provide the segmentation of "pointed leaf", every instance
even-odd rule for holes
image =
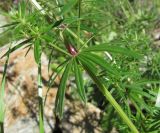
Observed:
[[[87,59],[91,61],[105,69],[105,70],[111,74],[115,75],[119,77],[120,75],[118,71],[116,71],[118,70],[114,68],[102,58],[100,56],[90,53],[86,53],[88,54],[81,53],[80,56],[82,56]]]
[[[42,38],[48,42],[53,42],[53,37],[46,34],[47,35],[43,35]]]
[[[1,26],[0,27],[1,28],[3,28],[15,25],[19,23],[20,22],[15,22]]]
[[[80,95],[81,101],[82,99],[85,104],[87,100],[86,98],[86,95],[83,83],[82,72],[79,67],[75,59],[74,61],[74,66],[75,78],[78,91],[79,97]]]
[[[94,67],[97,65],[95,63],[90,60],[89,60],[82,56],[77,56],[78,59],[88,65],[89,68],[93,70],[91,71],[95,71],[93,72],[97,73],[97,67]]]
[[[133,86],[137,85],[141,85],[152,84],[160,84],[160,81],[158,80],[141,80],[137,82],[135,82],[132,84]]]
[[[57,72],[55,75],[55,72],[52,73],[48,82],[49,82],[48,85],[47,91],[45,96],[44,105],[45,105],[47,98],[49,90],[53,84],[56,78],[63,69],[68,61],[70,59],[67,59],[67,60],[59,65],[55,70]]]
[[[61,19],[57,21],[53,24],[52,28],[59,26],[64,20],[65,19]]]
[[[25,55],[25,58],[27,56],[32,47],[32,44],[29,45],[25,48],[29,47]]]
[[[21,3],[18,4],[18,11],[19,17],[24,18],[26,15],[27,2],[22,0]]]
[[[132,57],[136,58],[140,58],[142,55],[138,53],[125,48],[114,46],[110,46],[106,44],[99,44],[101,45],[97,45],[89,47],[84,49],[83,52],[89,52],[94,51],[92,52],[101,51],[106,51],[115,53],[122,54]]]
[[[132,131],[132,132],[137,133],[139,133],[137,129],[130,119],[129,118],[122,109],[120,105],[119,105],[111,94],[108,90],[104,85],[98,78],[95,74],[94,71],[93,71],[88,67],[86,63],[82,62],[82,64],[84,68],[89,75],[96,84],[99,89],[105,97],[112,105],[118,113],[125,123],[129,126]]]
[[[11,53],[23,46],[27,43],[28,43],[33,39],[31,38],[29,39],[28,39],[18,44],[12,48],[10,49],[12,50],[8,50],[1,58],[1,59],[7,55],[9,53]]]
[[[6,76],[7,68],[9,60],[10,54],[9,55],[10,52],[7,53],[7,58],[5,64],[4,65],[4,69],[1,83],[0,88],[0,123],[3,123],[4,119],[5,111],[5,104],[4,100],[5,92]],[[8,51],[12,50],[10,49],[10,47]]]
[[[68,59],[67,59],[59,65],[57,67],[51,75],[49,81],[49,87],[51,87],[52,86],[54,81],[56,77],[55,78],[54,74],[56,71],[58,75],[61,70],[62,69],[63,69],[66,64],[70,59],[69,57]]]
[[[63,115],[64,101],[66,87],[67,79],[68,78],[71,67],[72,62],[69,62],[66,67],[62,76],[59,87],[56,97],[55,109],[56,113],[60,118],[61,119]]]

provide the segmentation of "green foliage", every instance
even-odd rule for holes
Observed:
[[[56,66],[53,70],[57,73],[50,76],[48,91],[54,83],[55,78],[59,75],[62,75],[56,98],[55,112],[61,119],[63,116],[63,112],[66,86],[70,76],[74,76],[79,98],[85,103],[90,100],[95,104],[97,104],[102,111],[105,112],[101,124],[105,132],[109,132],[114,128],[120,132],[142,132],[146,133],[151,131],[158,132],[159,130],[159,111],[155,106],[156,97],[159,88],[160,70],[159,62],[160,56],[160,50],[152,47],[153,43],[150,33],[154,28],[159,16],[158,12],[159,8],[157,7],[160,3],[155,0],[153,3],[146,0],[142,1],[135,0],[131,1],[127,0],[93,0],[89,1],[73,0],[58,0],[54,1],[48,0],[39,0],[39,3],[35,3],[31,0],[31,3],[23,1],[10,11],[10,23],[1,27],[12,33],[11,41],[16,41],[21,39],[25,39],[5,53],[1,58],[6,56],[18,49],[23,47],[27,48],[34,49],[35,62],[39,65],[39,76],[38,85],[41,86],[41,53],[44,52],[49,56],[49,61],[48,68]],[[40,131],[44,133],[43,124],[43,102],[41,98],[39,105],[40,105]],[[88,78],[84,83],[84,70],[94,82],[91,82]],[[98,89],[101,100],[101,101],[92,95]],[[93,87],[92,92],[90,94],[88,88]],[[37,89],[41,92],[41,87]],[[47,96],[46,94],[45,101]]]
[[[75,59],[74,60],[74,66],[75,78],[78,91],[80,97],[83,102],[86,103],[87,101],[85,92],[84,85],[83,81],[82,72],[77,63]]]
[[[71,7],[75,7],[74,6],[77,2],[77,0],[70,0],[66,3],[65,4],[62,8],[61,11],[60,15],[61,14],[62,15],[68,12],[73,8]]]
[[[6,73],[9,60],[9,52],[7,55],[6,61],[4,65],[4,70],[1,83],[0,90],[0,132],[3,133],[4,133],[4,123],[5,109],[5,103],[4,99],[5,95],[5,89],[6,77]],[[10,47],[9,50],[10,52]]]
[[[63,115],[64,100],[66,87],[67,79],[68,78],[72,63],[72,61],[71,61],[67,64],[61,79],[59,88],[57,93],[56,100],[55,110],[57,114],[61,119]]]

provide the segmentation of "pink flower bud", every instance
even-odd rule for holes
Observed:
[[[74,56],[77,55],[77,51],[71,44],[67,44],[66,47],[69,53]]]

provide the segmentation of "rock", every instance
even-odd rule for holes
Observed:
[[[38,112],[37,79],[37,65],[34,60],[34,56],[32,48],[29,52],[25,58],[25,55],[28,49],[20,49],[11,54],[7,70],[7,80],[5,94],[6,111],[5,116],[5,120],[4,124],[5,126],[5,133],[39,133],[38,122]],[[100,133],[103,131],[100,127],[99,123],[101,116],[101,111],[93,105],[87,102],[86,108],[80,101],[74,101],[70,99],[65,98],[64,117],[61,123],[55,117],[54,113],[55,96],[56,98],[57,88],[51,88],[49,91],[45,107],[44,109],[45,133],[61,133],[59,132],[68,133]],[[42,68],[43,90],[43,95],[46,95],[47,89],[47,82],[49,78],[47,68],[48,61],[46,56],[42,53]],[[1,83],[4,61],[5,63],[5,58],[0,60],[0,81]],[[8,45],[0,48],[0,58],[8,49]],[[59,84],[60,79],[59,76],[56,80],[56,84]]]

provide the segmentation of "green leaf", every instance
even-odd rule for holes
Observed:
[[[151,107],[149,105],[148,107],[146,103],[145,103],[144,99],[139,100],[138,96],[139,98],[139,95],[134,93],[130,93],[130,97],[134,100],[141,109],[142,111],[142,108],[146,109],[149,113],[151,111]]]
[[[69,74],[71,68],[72,62],[69,62],[66,67],[62,76],[58,90],[56,97],[55,108],[56,113],[59,117],[61,119],[63,115],[64,101],[66,86],[66,85]]]
[[[67,4],[64,5],[61,11],[60,15],[64,14],[70,11],[72,8],[77,2],[77,0],[68,0]]]
[[[52,28],[59,26],[64,20],[65,19],[61,19],[57,21],[53,24]]]
[[[121,54],[136,58],[140,58],[142,55],[138,53],[125,48],[114,46],[110,46],[105,43],[106,44],[103,44],[92,46],[89,47],[84,49],[82,52],[91,52],[104,51],[113,52],[114,53]]]
[[[96,73],[97,73],[98,69],[97,71],[97,67],[94,66],[97,65],[93,62],[89,60],[82,56],[77,56],[78,59],[82,62],[83,62],[88,65],[89,68]]]
[[[105,69],[105,70],[111,74],[112,74],[119,77],[120,75],[117,69],[114,68],[101,57],[97,55],[90,53],[82,53],[78,56],[82,56],[87,59],[91,61]],[[93,67],[95,67],[94,65]]]
[[[27,5],[28,3],[26,1],[22,0],[18,5],[18,11],[19,17],[24,18],[26,15],[26,11]]]
[[[120,116],[123,120],[130,128],[133,133],[139,133],[139,132],[135,126],[125,113],[122,109],[120,105],[119,105],[111,94],[103,84],[97,77],[94,72],[94,71],[91,70],[86,63],[82,63],[83,66],[86,71],[92,79],[96,84],[99,89],[105,97],[107,101],[108,100],[110,102]]]
[[[5,113],[5,105],[4,101],[5,91],[6,75],[8,63],[9,62],[10,52],[7,53],[7,58],[4,66],[4,70],[1,83],[0,90],[0,124],[3,124]],[[0,131],[4,129],[1,129],[2,128],[4,127],[0,127],[0,130]],[[8,51],[12,50],[10,49],[10,47]]]
[[[50,89],[51,85],[52,86],[55,79],[64,67],[66,64],[66,62],[67,64],[70,59],[71,58],[69,58],[67,59],[59,65],[57,67],[51,75],[49,81],[49,85],[48,83]],[[57,73],[54,77],[54,73],[57,72]]]
[[[75,78],[78,91],[78,93],[81,99],[85,104],[87,100],[86,98],[86,95],[83,83],[82,72],[79,67],[75,59],[74,61],[74,66]]]
[[[61,63],[55,70],[51,75],[49,81],[48,82],[48,86],[45,98],[44,102],[44,106],[45,105],[47,98],[49,90],[53,84],[56,78],[63,69],[68,61],[70,60],[68,58],[67,60]],[[57,72],[56,74],[54,73]]]
[[[34,47],[34,57],[37,64],[39,64],[41,56],[41,42],[38,38],[38,40],[35,40]]]
[[[28,49],[25,55],[25,58],[31,49],[32,47],[32,44],[28,45],[26,48],[28,48]],[[29,48],[28,48],[29,47]]]
[[[0,27],[1,28],[9,27],[15,25],[19,23],[20,22],[15,22],[1,26]]]
[[[160,84],[159,80],[139,80],[141,81],[135,82],[132,84],[133,86],[137,85],[141,85],[152,84]]]
[[[24,46],[24,44],[28,43],[33,39],[31,38],[29,39],[28,39],[18,44],[12,48],[10,49],[12,50],[8,50],[1,58],[1,59],[6,56],[7,56],[8,53],[11,53],[20,48],[23,46]]]
[[[50,42],[54,42],[54,38],[46,34],[47,35],[43,35],[42,37],[45,41]]]

